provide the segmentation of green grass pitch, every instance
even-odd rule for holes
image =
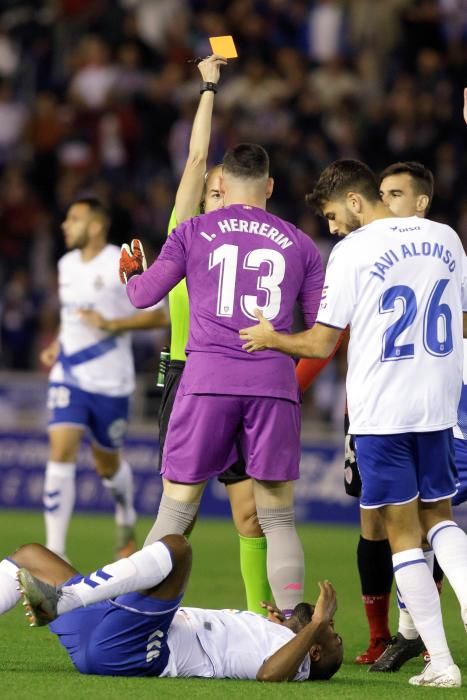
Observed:
[[[307,563],[307,599],[315,599],[317,579],[328,578],[333,582],[338,592],[339,608],[336,618],[336,628],[344,637],[345,659],[343,667],[331,682],[279,685],[240,681],[185,679],[146,679],[102,678],[79,675],[54,637],[45,629],[29,629],[19,606],[0,619],[0,697],[4,700],[42,699],[67,700],[96,697],[100,700],[178,698],[247,698],[301,698],[351,700],[374,698],[382,700],[420,696],[429,698],[446,693],[453,700],[467,697],[466,689],[452,690],[413,688],[408,685],[408,678],[422,669],[423,662],[420,658],[410,662],[397,674],[368,674],[366,667],[355,666],[352,662],[356,654],[364,649],[367,641],[367,630],[360,598],[355,556],[358,531],[352,527],[306,525],[300,527]],[[185,599],[187,605],[211,607],[244,607],[243,590],[239,572],[237,535],[231,522],[200,520],[192,536],[194,563],[191,581]],[[75,566],[83,571],[92,570],[110,560],[112,553],[113,524],[110,516],[76,515],[71,523],[69,553]],[[1,557],[11,554],[19,544],[32,541],[43,541],[42,515],[38,513],[6,511],[0,514]],[[467,640],[458,612],[458,606],[449,587],[445,584],[442,600],[446,628],[450,646],[467,682]],[[150,525],[148,518],[139,521],[139,533],[141,542]],[[392,607],[392,629],[396,623],[396,609]]]

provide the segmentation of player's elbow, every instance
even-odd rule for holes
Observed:
[[[207,154],[201,150],[195,150],[190,152],[186,164],[186,170],[196,171],[200,170],[203,174],[206,170],[207,162]]]
[[[256,680],[262,682],[281,682],[288,679],[283,678],[282,674],[278,675],[277,671],[262,666],[259,670],[256,675]]]

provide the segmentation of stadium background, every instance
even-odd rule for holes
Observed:
[[[67,205],[77,194],[97,193],[111,209],[114,223],[112,237],[117,244],[138,233],[152,257],[160,249],[184,159],[198,94],[199,74],[186,60],[209,53],[207,36],[233,33],[241,55],[224,70],[216,99],[211,158],[216,163],[227,146],[242,140],[259,141],[269,149],[276,186],[270,209],[298,224],[318,242],[325,260],[333,243],[321,221],[304,208],[303,199],[320,170],[336,157],[361,157],[378,171],[392,161],[417,158],[434,170],[437,185],[431,217],[450,223],[467,240],[466,129],[461,116],[467,52],[467,0],[48,0],[0,0],[0,527],[2,557],[24,541],[43,540],[41,501],[43,468],[46,460],[45,411],[46,375],[38,363],[39,350],[51,339],[57,322],[56,261],[63,251],[60,223]],[[286,688],[288,697],[305,697],[388,700],[421,692],[408,686],[407,679],[422,668],[420,660],[411,661],[397,674],[371,674],[351,662],[366,644],[366,631],[355,561],[358,529],[347,522],[356,520],[356,504],[343,495],[342,468],[343,357],[338,356],[307,395],[304,406],[304,451],[297,509],[302,520],[341,520],[343,526],[307,524],[300,526],[307,564],[307,598],[314,599],[316,579],[330,578],[338,589],[339,607],[336,623],[345,641],[345,664],[332,683]],[[284,697],[284,688],[243,682],[166,680],[78,677],[61,648],[44,631],[28,629],[18,608],[0,621],[1,698],[78,698],[153,697],[156,690],[166,698],[193,697]],[[239,573],[237,536],[231,522],[200,519],[193,535],[194,569],[185,604],[209,607],[244,606],[244,594]],[[135,468],[138,506],[142,513],[153,513],[160,490],[155,474],[157,393],[154,388],[159,349],[168,339],[159,333],[134,336],[139,377],[127,456]],[[75,566],[86,572],[109,560],[113,546],[113,525],[110,508],[89,465],[88,449],[84,449],[78,473],[78,504],[83,511],[71,520],[69,552]],[[446,585],[442,600],[448,638],[457,661],[466,667],[465,635],[451,590]],[[208,513],[227,514],[224,491],[214,482],[207,500]],[[151,519],[143,516],[137,525],[140,542],[150,526]],[[450,690],[450,698],[465,698],[465,691]],[[390,614],[395,629],[395,605]]]
[[[304,207],[304,196],[323,167],[338,157],[358,157],[378,171],[395,160],[418,159],[433,169],[437,185],[431,217],[452,224],[467,241],[466,131],[461,112],[467,50],[467,0],[110,0],[1,1],[0,6],[0,350],[0,506],[40,508],[43,468],[46,460],[45,411],[46,376],[38,361],[40,351],[52,338],[57,324],[56,261],[64,251],[60,227],[65,209],[76,195],[97,194],[113,212],[112,240],[118,244],[136,235],[143,239],[150,260],[161,247],[186,155],[192,120],[199,96],[199,71],[187,60],[210,53],[207,36],[233,34],[240,56],[223,69],[215,106],[210,161],[218,162],[226,148],[240,141],[260,141],[269,151],[276,184],[270,210],[293,221],[317,241],[325,261],[333,243],[324,223]],[[341,353],[305,396],[302,477],[298,490],[298,512],[300,519],[356,520],[356,504],[342,493],[342,426],[345,363]],[[160,348],[168,341],[165,332],[134,334],[139,382],[135,397],[128,454],[136,473],[138,510],[152,514],[161,489],[154,472],[158,397],[154,381]],[[78,510],[111,510],[83,450],[78,478]],[[213,483],[203,508],[210,515],[227,514],[224,490]]]

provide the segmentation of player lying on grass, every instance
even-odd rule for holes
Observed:
[[[253,612],[179,607],[191,571],[191,547],[182,535],[169,535],[126,558],[107,565],[84,577],[65,561],[39,544],[23,545],[10,557],[0,562],[0,614],[12,608],[20,599],[19,585],[30,626],[48,625],[51,632],[57,635],[78,671],[85,674],[135,676],[232,678],[266,681],[283,681],[328,680],[340,668],[343,656],[342,639],[333,630],[333,617],[337,608],[336,593],[328,581],[319,584],[320,594],[314,608],[306,603],[299,603],[291,618],[284,621],[274,606],[267,604],[269,620]]]

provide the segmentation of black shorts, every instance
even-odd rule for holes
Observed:
[[[159,442],[160,446],[159,453],[159,472],[162,464],[163,447],[165,443],[170,417],[178,388],[185,365],[185,361],[171,360],[169,363],[166,374],[159,412]],[[238,460],[219,476],[217,480],[226,485],[238,483],[250,478],[246,473],[246,466],[243,458],[238,450],[239,454]]]

